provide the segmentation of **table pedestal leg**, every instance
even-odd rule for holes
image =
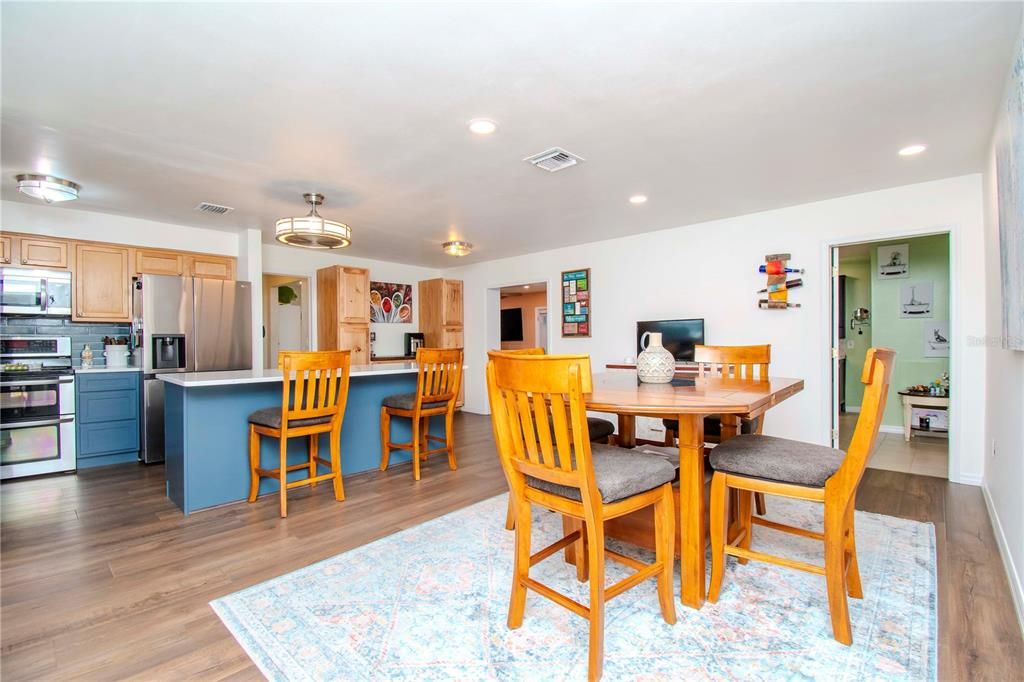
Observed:
[[[636,446],[635,437],[635,417],[632,415],[624,415],[620,414],[618,417],[618,425],[617,444],[621,447],[632,448]]]
[[[680,552],[681,574],[681,600],[683,604],[695,608],[700,608],[705,600],[706,589],[705,568],[704,429],[703,415],[680,414],[678,418],[679,428],[678,436],[680,461],[679,480],[679,518],[681,543]]]

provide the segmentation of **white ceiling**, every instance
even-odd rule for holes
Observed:
[[[477,246],[469,261],[490,259],[979,171],[1020,21],[1020,3],[692,4],[346,4],[2,3],[2,197],[27,202],[13,190],[15,172],[47,171],[84,185],[77,208],[229,230],[259,226],[270,242],[274,218],[306,212],[300,193],[317,190],[328,195],[322,214],[351,224],[354,233],[353,255],[434,266],[455,264],[438,246],[448,237],[463,237]],[[531,167],[520,159],[556,144],[584,157],[587,162],[555,175]],[[468,134],[466,122],[477,115],[496,119],[501,127],[490,139]],[[200,200],[234,206],[237,211],[220,219],[192,211]],[[897,148],[922,141],[930,147],[920,158],[899,158]],[[626,198],[640,191],[651,198],[644,206],[631,206]]]

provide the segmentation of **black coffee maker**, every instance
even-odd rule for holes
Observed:
[[[415,333],[405,333],[405,351],[404,355],[407,357],[412,357],[416,355],[417,349],[425,345],[424,334],[417,332]]]

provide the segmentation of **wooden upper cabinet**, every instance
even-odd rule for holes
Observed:
[[[19,239],[20,245],[20,254],[19,261],[21,265],[30,266],[37,266],[57,268],[68,268],[68,242],[61,240],[34,238],[24,238]]]
[[[463,282],[460,280],[449,280],[445,279],[443,287],[443,324],[446,326],[463,326]]]
[[[135,266],[137,274],[147,274],[181,276],[185,273],[185,265],[186,255],[179,253],[159,250],[137,249],[135,253]]]
[[[351,350],[351,364],[356,365],[370,364],[369,343],[369,324],[340,324],[338,335],[338,350]]]
[[[341,320],[346,323],[369,323],[370,315],[369,288],[369,269],[343,267],[341,275],[341,301],[342,305]]]
[[[72,320],[80,321],[131,322],[131,276],[129,247],[88,243],[75,243],[74,248],[74,299]]]
[[[12,254],[12,238],[8,236],[0,236],[0,264],[11,264]]]
[[[189,274],[195,277],[214,279],[229,280],[235,280],[235,258],[201,254],[187,256]]]

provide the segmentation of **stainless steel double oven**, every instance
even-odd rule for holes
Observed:
[[[71,365],[71,337],[24,337],[2,336],[0,340],[0,413],[0,475],[2,479],[74,470],[76,466],[75,414],[75,378]]]

